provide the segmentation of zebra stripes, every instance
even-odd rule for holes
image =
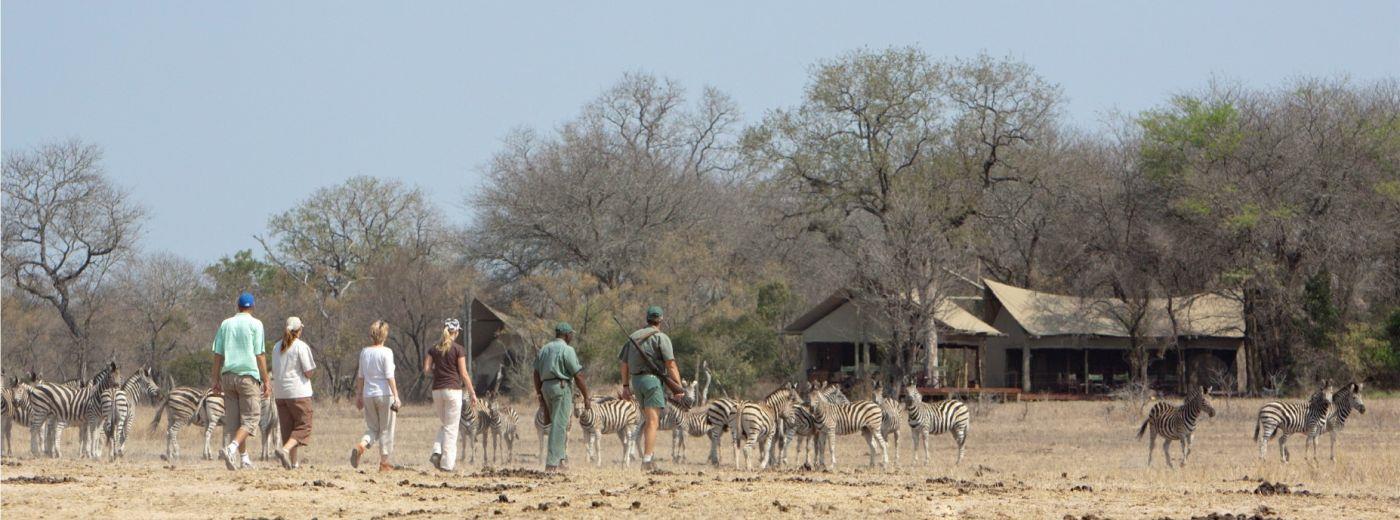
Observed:
[[[1182,459],[1181,466],[1184,467],[1190,452],[1194,432],[1199,416],[1203,412],[1214,418],[1215,411],[1209,400],[1209,389],[1194,386],[1189,392],[1181,406],[1172,405],[1167,403],[1158,403],[1151,408],[1147,418],[1141,426],[1136,437],[1141,438],[1144,432],[1150,429],[1148,466],[1151,466],[1156,437],[1160,435],[1163,439],[1163,451],[1168,467],[1172,467],[1170,456],[1169,445],[1172,440],[1179,440],[1182,445]]]
[[[106,441],[111,461],[124,455],[124,445],[128,435],[131,415],[131,402],[128,398],[127,392],[120,387],[110,387],[101,393],[99,401],[100,413],[102,417],[101,426],[101,431]]]
[[[720,465],[720,460],[718,450],[721,434],[728,429],[740,407],[741,402],[728,398],[721,398],[710,402],[705,409],[707,433],[710,439],[711,448],[708,460],[712,465]]]
[[[34,385],[40,382],[35,374],[31,372],[29,381],[8,381],[4,389],[0,393],[4,396],[0,399],[0,403],[4,408],[3,413],[0,413],[0,430],[3,430],[3,437],[0,441],[3,445],[3,453],[12,454],[12,426],[17,423],[27,427],[31,400],[30,395]]]
[[[275,455],[275,450],[281,445],[280,438],[280,426],[278,412],[273,398],[269,397],[260,400],[259,432],[261,436],[261,449],[260,460],[267,460]]]
[[[484,408],[480,413],[478,419],[479,423],[478,428],[482,434],[483,464],[498,462],[500,445],[502,439],[506,443],[507,455],[506,462],[513,460],[513,450],[514,442],[518,437],[518,428],[519,416],[513,408],[507,404],[501,404],[494,397],[486,400]],[[492,444],[488,451],[488,442]]]
[[[1260,408],[1255,424],[1254,439],[1258,444],[1260,459],[1264,458],[1268,441],[1273,437],[1278,436],[1281,461],[1288,462],[1290,454],[1286,446],[1289,435],[1301,433],[1306,434],[1305,450],[1310,447],[1313,451],[1314,459],[1316,454],[1316,437],[1326,430],[1328,418],[1332,411],[1333,391],[1329,384],[1310,395],[1308,402],[1302,404],[1294,403],[1272,402],[1267,403]]]
[[[178,434],[186,425],[204,426],[204,459],[209,460],[213,458],[210,442],[215,427],[222,419],[224,409],[222,397],[209,395],[209,390],[189,387],[178,387],[171,390],[164,400],[158,405],[148,429],[153,432],[157,430],[162,414],[167,416],[166,443],[166,452],[162,456],[163,460],[172,461],[178,459],[180,452],[178,441]]]
[[[116,364],[112,361],[88,383],[79,385],[46,383],[37,384],[30,392],[31,397],[29,422],[31,447],[31,456],[39,456],[43,431],[48,421],[54,421],[43,452],[54,459],[61,457],[61,436],[68,423],[76,422],[80,424],[80,451],[83,456],[92,455],[93,442],[100,418],[99,403],[100,395],[115,376]]]
[[[892,399],[884,395],[882,386],[877,383],[873,396],[873,402],[881,408],[882,416],[881,432],[894,454],[894,463],[897,468],[900,462],[899,444],[901,427],[906,423],[907,412],[896,399]]]
[[[836,462],[833,437],[837,435],[848,435],[859,432],[863,435],[868,445],[869,465],[874,467],[877,450],[882,458],[882,468],[887,468],[889,462],[888,449],[882,433],[883,425],[883,411],[880,406],[871,401],[856,401],[846,404],[833,405],[820,398],[813,392],[807,395],[805,403],[809,408],[817,430],[816,445],[818,463],[830,468],[836,468]]]
[[[613,433],[617,435],[623,447],[623,467],[630,466],[640,428],[640,415],[637,405],[630,400],[608,399],[606,400],[596,400],[590,409],[586,408],[578,414],[578,422],[587,439],[588,460],[599,466],[603,463],[599,447],[600,435]]]
[[[774,442],[778,436],[778,426],[777,413],[772,407],[765,403],[746,402],[741,405],[734,430],[735,451],[743,454],[744,464],[740,466],[737,452],[734,461],[736,469],[752,470],[752,465],[749,455],[752,448],[757,445],[759,449],[759,468],[762,469],[768,466]]]
[[[1344,386],[1332,395],[1332,410],[1326,421],[1326,429],[1330,437],[1330,460],[1335,461],[1336,436],[1343,428],[1353,409],[1365,415],[1366,407],[1360,396],[1364,384],[1358,382],[1354,382]]]
[[[908,423],[914,436],[913,449],[914,458],[918,462],[922,446],[922,463],[927,464],[929,460],[928,443],[929,437],[950,432],[957,444],[958,452],[955,464],[960,464],[963,458],[966,438],[970,423],[970,413],[968,407],[961,401],[949,399],[935,404],[922,402],[922,395],[914,384],[908,384],[905,388],[904,397],[907,409]]]
[[[467,460],[467,452],[470,448],[470,463],[474,463],[476,454],[475,442],[478,431],[478,412],[472,408],[469,399],[463,399],[458,428],[458,441],[460,445],[458,452],[459,460]]]

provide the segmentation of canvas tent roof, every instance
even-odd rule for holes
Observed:
[[[950,300],[943,300],[935,314],[936,320],[947,329],[954,333],[971,335],[1002,336],[1001,332]],[[841,290],[834,293],[784,328],[784,334],[800,334],[852,299],[848,290]]]
[[[1053,294],[1016,287],[984,279],[987,289],[1025,331],[1035,336],[1076,335],[1092,335],[1112,337],[1129,337],[1127,329],[1115,316],[1125,315],[1126,306],[1120,301],[1109,298],[1092,298]],[[1179,331],[1182,336],[1242,338],[1244,334],[1243,303],[1236,299],[1210,292],[1173,298],[1171,302],[1178,317]],[[1167,312],[1168,298],[1156,298],[1149,301],[1146,318],[1145,337],[1170,337],[1172,333],[1171,321]]]

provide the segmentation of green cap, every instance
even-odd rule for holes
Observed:
[[[651,320],[663,317],[663,311],[661,307],[653,305],[647,308],[647,319]]]
[[[574,332],[573,327],[569,323],[565,322],[559,322],[554,329],[556,334],[569,334]]]

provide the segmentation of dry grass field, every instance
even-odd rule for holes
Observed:
[[[1188,518],[1224,513],[1274,518],[1396,518],[1400,513],[1400,399],[1370,399],[1368,414],[1356,417],[1343,434],[1338,462],[1327,462],[1325,437],[1319,462],[1308,461],[1302,453],[1303,439],[1294,437],[1294,462],[1281,465],[1274,444],[1262,463],[1250,438],[1259,400],[1216,401],[1220,414],[1200,425],[1191,463],[1184,469],[1165,469],[1158,452],[1153,468],[1146,467],[1146,441],[1133,438],[1141,419],[1136,408],[1123,403],[1086,402],[989,405],[975,417],[964,463],[954,468],[952,441],[946,435],[932,442],[934,464],[912,466],[907,439],[901,445],[901,466],[886,472],[865,467],[864,444],[856,437],[843,437],[838,444],[839,469],[829,472],[788,469],[748,472],[734,470],[728,444],[720,449],[726,465],[717,469],[703,464],[708,445],[702,438],[689,440],[689,464],[662,463],[662,472],[647,474],[618,466],[619,447],[615,436],[603,438],[605,464],[600,468],[584,465],[584,445],[577,431],[570,447],[574,469],[568,476],[538,473],[537,442],[525,408],[515,460],[494,472],[464,463],[454,475],[430,470],[426,461],[434,422],[427,406],[407,407],[399,420],[396,461],[403,469],[389,473],[350,469],[344,455],[363,427],[352,406],[320,403],[314,440],[302,469],[287,472],[269,460],[252,471],[227,472],[219,462],[199,460],[198,436],[188,428],[180,440],[187,458],[172,466],[157,458],[163,441],[138,433],[128,447],[128,458],[115,463],[75,460],[30,460],[27,434],[16,427],[17,457],[5,456],[0,487],[5,518],[360,518],[567,517],[600,518],[627,516],[726,518],[740,517],[1047,518]],[[1257,494],[1262,481],[1288,485],[1286,494]],[[73,433],[65,438],[69,454],[77,452]],[[668,456],[670,444],[662,444],[657,453]]]

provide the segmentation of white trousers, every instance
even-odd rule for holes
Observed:
[[[433,407],[435,413],[440,420],[441,424],[432,449],[433,453],[441,454],[440,465],[443,470],[453,470],[457,458],[458,436],[463,396],[463,391],[459,389],[441,389],[432,391]]]

